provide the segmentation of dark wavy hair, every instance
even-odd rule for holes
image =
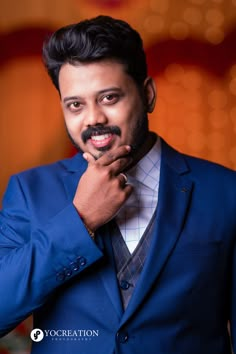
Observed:
[[[129,24],[124,21],[106,16],[99,16],[94,18],[63,27],[54,32],[48,40],[44,43],[43,50],[43,58],[45,66],[52,81],[58,91],[60,91],[59,88],[58,78],[60,69],[63,64],[68,63],[75,65],[80,62],[85,63],[93,62],[108,59],[114,60],[123,64],[127,73],[134,79],[138,86],[142,85],[147,75],[146,57],[144,52],[142,39],[137,31],[132,28]]]

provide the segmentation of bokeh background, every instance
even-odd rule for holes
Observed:
[[[219,163],[236,170],[236,5],[236,0],[56,0],[1,0],[0,5],[0,183],[0,200],[4,192],[10,175],[33,166],[44,164],[72,155],[74,152],[66,135],[58,96],[49,79],[42,64],[41,55],[42,43],[52,31],[64,25],[101,14],[105,14],[126,20],[142,34],[149,65],[149,74],[155,78],[158,88],[158,99],[155,111],[150,117],[150,127],[164,138],[172,146],[183,152]],[[30,346],[29,336],[31,325],[31,318],[23,323],[6,337],[0,340],[0,354],[27,354]]]

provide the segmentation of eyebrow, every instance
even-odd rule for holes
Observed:
[[[111,91],[122,92],[122,89],[117,87],[110,87],[105,89],[104,89],[97,92],[98,95],[101,94]],[[78,100],[83,99],[79,96],[68,96],[63,99],[64,104],[65,103],[71,100]]]
[[[63,100],[64,104],[65,103],[71,100],[78,100],[79,98],[79,96],[71,96],[69,97],[65,97]]]

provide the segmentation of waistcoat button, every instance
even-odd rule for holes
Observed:
[[[121,280],[120,283],[120,287],[124,290],[128,290],[130,286],[129,282],[125,280]]]

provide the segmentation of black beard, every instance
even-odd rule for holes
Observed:
[[[82,149],[80,147],[75,141],[70,134],[66,125],[66,131],[69,138],[72,144],[78,152],[82,152]]]
[[[137,151],[140,149],[147,138],[149,133],[148,118],[146,114],[145,114],[142,120],[140,120],[133,131],[133,135],[135,143],[131,144],[131,149],[132,147],[131,154],[134,155],[135,155],[136,151]]]

